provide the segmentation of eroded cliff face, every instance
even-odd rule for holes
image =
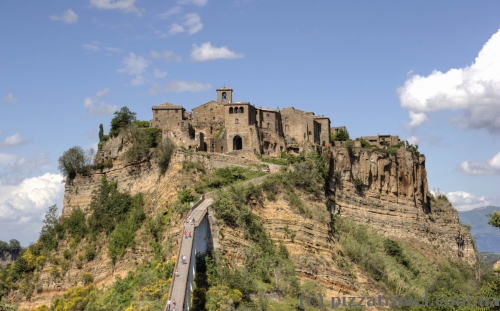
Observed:
[[[470,263],[474,263],[476,259],[472,238],[469,230],[460,224],[457,211],[451,205],[438,202],[428,195],[428,189],[424,157],[417,157],[410,152],[402,148],[395,154],[375,152],[367,148],[354,149],[351,156],[346,148],[328,148],[330,163],[330,178],[328,182],[328,204],[333,211],[338,214],[368,225],[383,232],[388,236],[422,242],[433,245],[441,249],[449,256],[462,258]]]

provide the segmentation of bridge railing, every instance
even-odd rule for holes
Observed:
[[[176,274],[175,272],[176,268],[179,263],[181,258],[181,254],[182,244],[184,241],[182,231],[180,237],[178,241],[179,249],[173,273],[171,279],[172,279],[169,290],[168,295],[167,301],[171,299],[172,292],[174,283],[176,278]],[[190,215],[192,211],[200,205],[205,199],[204,193],[200,196],[200,200],[199,200],[192,206],[188,215]],[[168,306],[169,305],[165,304],[164,311],[167,311]],[[194,236],[194,231],[193,234]]]

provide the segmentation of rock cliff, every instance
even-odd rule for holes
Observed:
[[[472,238],[468,229],[460,224],[457,211],[449,204],[442,204],[434,199],[428,192],[427,175],[425,167],[425,160],[423,156],[418,157],[402,148],[395,154],[373,151],[369,148],[354,148],[351,153],[345,148],[330,148],[326,150],[330,161],[330,178],[328,182],[328,204],[333,211],[338,214],[366,224],[383,232],[387,235],[398,238],[413,239],[432,245],[441,249],[448,255],[465,259],[468,263],[475,263],[476,257]]]

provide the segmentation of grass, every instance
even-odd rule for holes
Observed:
[[[266,173],[261,171],[255,171],[248,168],[236,167],[228,167],[226,168],[222,168],[216,169],[214,173],[209,175],[201,175],[200,180],[195,183],[194,188],[195,191],[200,194],[213,191],[234,184],[266,175]]]

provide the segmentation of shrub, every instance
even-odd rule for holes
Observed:
[[[85,252],[85,257],[87,261],[92,261],[95,257],[97,253],[94,247],[89,245],[89,246],[86,247]]]
[[[356,138],[357,141],[360,141],[362,147],[366,148],[367,147],[371,147],[370,143],[366,140],[362,138]]]
[[[155,150],[153,155],[154,157],[155,162],[156,162],[160,169],[161,174],[164,174],[168,168],[171,158],[175,149],[175,145],[174,144],[170,138],[165,138],[159,145]]]
[[[86,224],[86,220],[84,212],[78,207],[73,209],[71,213],[67,218],[63,219],[63,225],[68,231],[71,236],[74,237],[75,241],[80,241],[86,234],[88,229]]]
[[[145,120],[136,120],[132,122],[132,126],[133,125],[140,128],[149,128],[150,126],[150,122]]]
[[[193,202],[197,201],[197,197],[193,195],[191,190],[187,189],[186,190],[182,190],[178,192],[178,200],[182,203],[186,203]]]
[[[140,129],[134,126],[130,126],[122,131],[124,137],[126,141],[130,144],[124,155],[125,160],[129,163],[139,162],[149,157],[149,151],[151,142],[148,140],[152,137],[148,137],[144,129]]]
[[[83,273],[82,276],[82,280],[85,286],[89,284],[94,282],[94,277],[92,273]]]
[[[68,260],[72,257],[72,253],[69,249],[65,249],[63,253],[63,257]]]
[[[354,181],[352,181],[355,188],[356,193],[360,195],[362,195],[364,190],[365,185],[364,184],[363,180],[358,177],[357,177],[352,180]]]
[[[354,149],[354,142],[352,140],[348,140],[343,144],[344,146],[348,151],[349,156],[352,157],[354,156],[353,147]]]
[[[486,215],[491,219],[489,219],[488,224],[493,226],[496,227],[500,227],[500,212],[496,211],[494,213]]]

